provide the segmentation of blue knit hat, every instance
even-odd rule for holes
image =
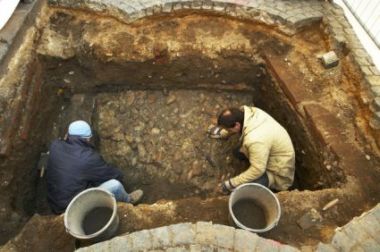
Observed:
[[[73,122],[69,125],[68,134],[71,136],[77,136],[83,138],[88,138],[92,137],[92,131],[90,125],[86,122],[82,120],[78,120]]]

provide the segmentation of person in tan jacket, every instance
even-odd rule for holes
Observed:
[[[241,134],[240,141],[241,143],[240,152],[246,156],[250,163],[249,168],[240,174],[222,183],[222,190],[226,193],[230,192],[236,187],[245,183],[254,182],[279,191],[286,190],[293,184],[295,169],[295,152],[290,137],[287,132],[277,121],[264,111],[256,107],[243,106],[241,109],[233,108],[224,109],[218,118],[218,126],[223,128],[232,134],[236,133]]]

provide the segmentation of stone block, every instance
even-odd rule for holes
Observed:
[[[190,0],[182,0],[182,9],[192,9],[192,1]]]
[[[190,245],[188,250],[186,251],[195,252],[207,252],[216,251],[220,252],[221,251],[220,249],[215,247],[211,245],[191,244],[193,245]]]
[[[316,252],[338,252],[338,250],[333,247],[333,246],[329,244],[319,243],[316,249]]]
[[[126,235],[122,236],[116,237],[109,241],[108,250],[106,251],[123,251],[130,250],[132,247],[133,249],[133,242],[130,236],[129,235]],[[104,241],[103,243],[105,243]]]
[[[7,54],[8,50],[8,45],[6,43],[0,42],[0,63],[4,60]]]
[[[325,68],[329,68],[337,66],[339,62],[339,58],[338,57],[334,51],[331,51],[327,53],[323,55],[322,55],[321,59],[323,64]]]
[[[215,224],[214,225],[214,229],[218,231],[215,234],[216,243],[218,247],[229,248],[233,248],[234,244],[234,235],[235,229],[232,227],[223,225]]]
[[[375,97],[372,102],[373,106],[376,111],[380,111],[380,96],[376,97]]]
[[[213,9],[213,4],[212,0],[204,0],[202,4],[202,9],[206,10],[210,10]]]
[[[202,7],[202,1],[198,0],[194,0],[191,4],[191,8],[194,9],[201,9]]]
[[[369,238],[365,239],[360,239],[359,242],[358,246],[361,248],[363,248],[363,250],[367,252],[368,251],[380,251],[380,244],[372,238]]]
[[[280,249],[278,250],[281,252],[298,252],[300,251],[296,248],[288,245],[281,245]]]
[[[147,16],[146,12],[142,11],[133,11],[135,12],[128,13],[128,20],[130,21],[134,21],[142,18],[146,16]]]
[[[338,22],[335,20],[331,20],[330,22],[329,20],[329,24],[333,29],[337,29],[341,30],[342,29],[342,25]]]
[[[356,240],[354,240],[349,237],[341,230],[336,232],[332,240],[331,244],[340,251],[351,251],[351,250],[354,246],[357,247]]]
[[[169,229],[172,234],[172,244],[175,245],[186,245],[194,243],[195,237],[195,233],[193,229],[193,225],[190,223],[180,223],[182,224],[178,224],[169,226]]]
[[[257,235],[248,231],[237,229],[235,230],[234,249],[236,251],[255,251],[258,241],[262,239]]]
[[[213,10],[219,12],[225,12],[226,6],[226,4],[221,2],[214,2],[213,5]]]
[[[215,235],[218,231],[213,228],[212,222],[197,222],[196,225],[196,229],[195,242],[199,244],[216,244],[216,240]]]
[[[374,76],[366,76],[365,78],[370,87],[375,86],[380,86],[380,76],[376,75],[372,75]]]
[[[372,65],[372,63],[370,59],[368,58],[370,57],[355,57],[356,62],[361,65],[368,66]]]
[[[167,13],[168,13],[172,12],[173,8],[173,4],[177,1],[171,0],[164,0],[162,6],[162,12]]]
[[[129,236],[132,241],[133,246],[133,250],[148,250],[152,248],[152,238],[150,232],[147,230],[144,230],[136,232],[130,234]]]
[[[347,40],[345,36],[337,35],[335,35],[334,38],[337,44],[338,45],[336,45],[338,49],[342,48],[347,44]]]
[[[369,66],[360,65],[360,68],[363,74],[366,75],[373,75],[373,74]]]
[[[376,111],[378,112],[375,112],[373,116],[376,120],[380,121],[380,111]]]
[[[380,86],[370,86],[370,89],[372,93],[376,96],[380,96]]]
[[[257,243],[256,250],[256,251],[265,252],[273,252],[280,251],[281,246],[282,247],[281,243],[277,242],[277,241],[261,238],[260,237]]]
[[[380,245],[375,241],[371,235],[367,233],[365,229],[363,229],[359,222],[358,218],[356,218],[353,220],[347,225],[343,228],[345,234],[353,240],[356,240],[365,251],[376,251],[375,247],[376,248],[380,248]]]
[[[165,251],[168,252],[188,252],[189,250],[184,246],[177,246],[175,247],[165,248]]]
[[[368,214],[373,215],[378,221],[379,223],[380,221],[380,202],[379,204],[368,212]]]
[[[179,1],[179,3],[174,3],[172,7],[172,10],[176,11],[181,10],[182,10],[182,5]]]
[[[375,66],[371,66],[369,67],[371,71],[373,74],[374,75],[380,75],[380,73],[379,69]]]
[[[164,247],[168,247],[171,243],[170,233],[168,227],[161,227],[159,228],[153,229],[151,230],[152,238],[152,247],[155,248]]]
[[[355,49],[352,51],[355,56],[358,57],[367,57],[368,55],[368,53],[363,49],[361,48],[357,49],[359,48]]]

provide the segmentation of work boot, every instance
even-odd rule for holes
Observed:
[[[132,205],[136,205],[139,201],[140,202],[143,196],[143,191],[139,189],[137,190],[136,190],[129,194],[129,203],[134,204]]]

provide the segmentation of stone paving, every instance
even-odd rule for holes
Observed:
[[[361,216],[355,218],[343,227],[337,228],[330,244],[319,243],[316,250],[321,252],[330,251],[380,251],[380,204],[379,204],[371,210],[362,214]]]
[[[210,222],[197,222],[196,224],[188,223],[183,223],[147,230],[136,232],[122,236],[117,237],[110,240],[76,250],[80,252],[117,251],[261,251],[299,251],[297,248],[268,239],[262,238],[256,234],[243,230],[223,225],[213,224]],[[330,244],[321,243],[315,248],[311,248],[312,251],[324,252],[347,251],[380,251],[380,204],[379,204],[371,210],[354,219],[343,227],[337,228]]]
[[[298,251],[298,249],[272,240],[261,238],[256,234],[243,230],[223,225],[213,224],[210,222],[197,222],[196,224],[188,223],[182,223],[158,228],[149,230],[145,230],[114,238],[114,239],[76,250],[81,252],[104,251],[217,251],[290,251]]]

